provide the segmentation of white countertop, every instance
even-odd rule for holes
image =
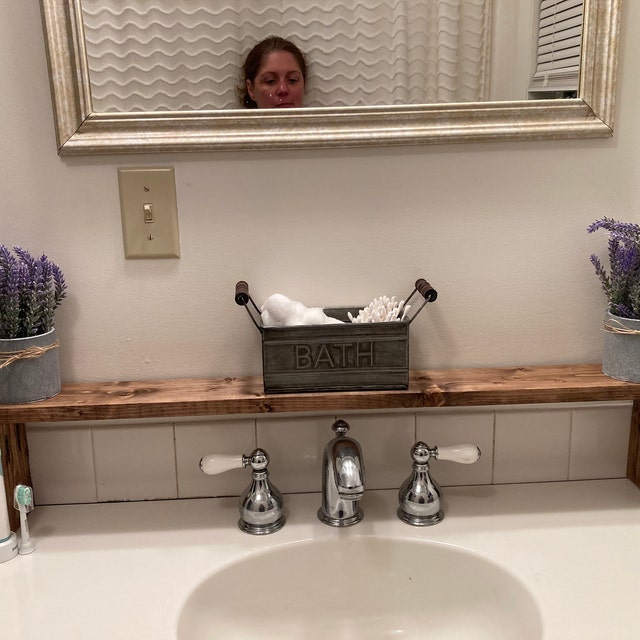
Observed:
[[[268,536],[250,536],[238,530],[237,498],[37,507],[29,516],[36,552],[0,564],[0,637],[15,640],[175,640],[179,612],[191,590],[215,570],[250,554],[295,541],[333,537],[380,536],[430,540],[456,545],[473,551],[510,570],[532,592],[541,610],[545,640],[634,640],[640,637],[640,491],[628,480],[593,481],[445,488],[445,521],[429,528],[408,527],[396,518],[396,491],[370,491],[363,497],[364,521],[352,527],[338,530],[320,523],[315,516],[321,499],[315,494],[285,496],[287,523],[281,531]]]

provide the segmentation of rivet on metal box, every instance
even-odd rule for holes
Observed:
[[[437,292],[425,279],[421,278],[416,281],[413,291],[405,301],[405,308],[416,293],[424,301],[414,313],[405,315],[403,319],[387,322],[374,322],[352,323],[348,314],[356,316],[363,307],[326,308],[323,313],[346,323],[317,325],[268,327],[263,325],[260,310],[251,297],[246,280],[236,283],[235,302],[244,307],[262,336],[263,377],[265,393],[408,389],[409,343],[408,338],[409,326],[425,305],[436,300]]]

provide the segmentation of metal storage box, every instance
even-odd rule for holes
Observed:
[[[406,389],[408,385],[409,355],[409,325],[425,303],[436,299],[437,293],[425,280],[419,279],[409,300],[417,291],[424,299],[424,304],[409,318],[388,322],[350,323],[348,312],[356,317],[360,308],[325,308],[326,315],[342,320],[346,324],[330,324],[280,327],[267,327],[262,325],[260,311],[249,295],[247,282],[241,281],[236,285],[236,302],[245,307],[262,336],[263,381],[265,393],[283,393],[329,391]],[[248,302],[252,304],[255,314],[248,309]]]

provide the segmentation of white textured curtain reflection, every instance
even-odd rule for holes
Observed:
[[[236,89],[244,55],[259,40],[271,34],[291,38],[306,54],[309,65],[306,106],[372,105],[480,101],[487,98],[491,23],[491,0],[323,0],[321,7],[316,0],[298,0],[294,3],[275,0],[228,0],[218,4],[201,0],[183,0],[177,8],[174,0],[129,0],[126,7],[105,4],[104,0],[82,0],[92,93],[95,111],[136,111],[238,108]]]

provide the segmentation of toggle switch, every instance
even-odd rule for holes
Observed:
[[[125,257],[137,259],[142,258],[180,258],[179,232],[174,167],[157,167],[155,168],[118,168],[118,174]]]
[[[153,204],[149,203],[145,203],[143,206],[144,219],[145,223],[149,224],[154,222]]]

